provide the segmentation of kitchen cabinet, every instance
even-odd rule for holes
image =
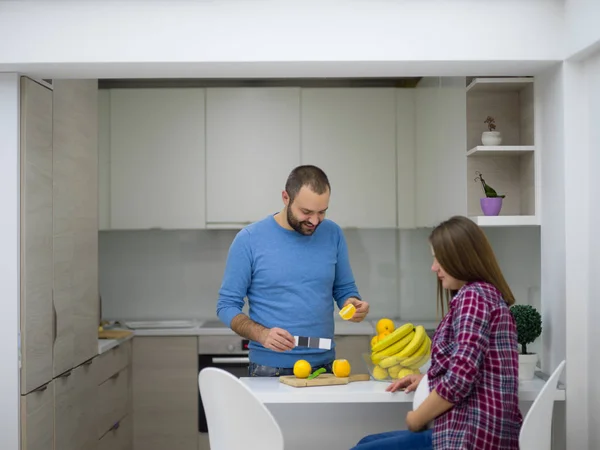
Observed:
[[[397,228],[396,169],[397,165],[396,146],[396,93],[394,88],[302,88],[301,145],[301,164],[313,164],[323,169],[328,176],[332,189],[331,199],[327,217],[344,227],[379,228]]]
[[[198,361],[197,336],[165,337],[152,337],[136,336],[133,342],[133,410],[134,450],[197,450],[199,445],[198,434]]]
[[[363,357],[363,354],[371,354],[370,341],[373,336],[366,335],[335,335],[335,345],[336,359],[346,359],[349,361],[351,368],[351,372],[355,374],[364,373],[368,373],[366,363]]]
[[[21,219],[21,241],[20,245],[21,265],[20,327],[21,331],[21,394],[25,394],[49,382],[53,375],[52,343],[54,335],[53,294],[53,248],[52,237],[53,203],[52,166],[53,162],[52,121],[53,95],[51,90],[26,77],[21,77]],[[35,400],[30,400],[28,407],[32,405]],[[30,397],[36,399],[40,394]]]
[[[54,380],[55,402],[54,418],[55,450],[96,450],[98,446],[97,419],[97,394],[98,390],[93,364],[93,359],[61,375]]]
[[[99,321],[98,291],[98,127],[97,80],[54,80],[53,135],[53,241],[55,332],[53,355],[54,376],[60,375],[97,355],[97,329]]]
[[[97,235],[98,226],[97,177],[97,80],[54,80],[51,85],[43,86],[23,76],[21,82],[21,332],[21,429],[22,449],[95,450],[98,443],[96,428],[96,386],[92,371],[94,359],[98,352],[97,336],[98,322],[98,260]]]
[[[105,89],[98,90],[98,191],[98,212],[99,218],[98,227],[101,231],[110,229],[110,91]]]
[[[332,197],[327,216],[345,228],[411,228],[432,227],[455,214],[467,215],[481,225],[531,225],[539,223],[540,153],[535,151],[533,78],[475,78],[467,88],[466,77],[424,77],[415,88],[309,88],[291,87],[139,88],[102,90],[99,100],[99,229],[168,229],[239,228],[282,209],[281,193],[290,170],[300,164],[314,164],[324,169],[332,184]],[[489,174],[489,182],[508,194],[500,217],[480,216],[480,186],[474,180],[477,171]],[[495,147],[479,145],[486,114],[494,115],[505,134],[505,144]]]
[[[415,202],[416,194],[415,187],[416,181],[415,174],[416,156],[415,111],[415,89],[396,89],[396,141],[397,163],[396,177],[397,187],[397,224],[399,229],[411,229],[415,227]]]
[[[204,90],[195,88],[173,88],[169,89],[115,89],[110,91],[110,229],[198,229],[205,228],[205,119]]]
[[[300,88],[293,87],[277,88],[211,88],[206,90],[206,143],[207,227],[217,227],[254,222],[278,211],[283,207],[281,195],[288,175],[292,169],[300,164]]]
[[[99,440],[99,450],[111,448],[122,450],[131,450],[133,446],[132,389],[132,341],[127,341],[97,357],[94,366],[97,389],[97,436]]]
[[[131,417],[127,416],[117,424],[99,441],[98,450],[132,450],[133,426],[133,421]]]
[[[54,382],[50,382],[33,391],[28,394],[21,397],[21,450],[54,450],[54,407],[55,403]]]
[[[454,215],[467,215],[466,130],[466,98],[464,77],[448,78],[436,78],[423,78],[415,88],[416,152],[416,227],[432,227]]]

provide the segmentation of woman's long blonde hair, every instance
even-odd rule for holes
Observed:
[[[438,262],[447,274],[458,280],[468,282],[482,281],[490,283],[500,291],[506,303],[510,306],[515,302],[514,296],[503,275],[489,241],[481,228],[468,218],[461,216],[454,216],[435,227],[429,237],[429,241]],[[440,280],[438,278],[438,313],[441,307],[442,318],[445,314],[445,309],[449,307],[450,299],[455,295],[457,291],[449,291],[443,288]]]

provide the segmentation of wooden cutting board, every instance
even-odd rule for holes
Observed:
[[[98,338],[101,339],[120,339],[125,338],[129,336],[134,333],[132,331],[124,330],[104,330],[98,332]]]
[[[351,382],[360,381],[370,381],[370,374],[361,374],[351,375],[348,377],[336,377],[332,374],[322,374],[312,380],[296,378],[294,375],[288,376],[280,376],[279,378],[280,382],[293,387],[329,386],[336,385],[345,385]]]

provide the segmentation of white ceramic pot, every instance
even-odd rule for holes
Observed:
[[[502,137],[501,132],[497,131],[487,131],[482,133],[482,142],[484,146],[497,146],[501,145],[502,139]]]
[[[519,379],[524,381],[534,379],[535,371],[538,359],[538,354],[519,354]]]

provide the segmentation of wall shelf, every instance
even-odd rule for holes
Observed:
[[[475,216],[469,217],[470,219],[480,226],[485,227],[516,226],[539,226],[539,220],[537,216],[529,215],[500,215],[498,216]]]
[[[535,143],[534,96],[534,79],[526,77],[497,77],[493,78],[472,78],[466,89],[467,111],[467,144],[466,148],[467,164],[467,212],[469,217],[477,217],[481,215],[480,199],[484,194],[480,182],[475,180],[480,172],[487,184],[505,196],[501,212],[501,216],[490,218],[484,216],[478,223],[487,226],[512,226],[535,225],[540,221],[536,219],[538,208],[539,156]],[[495,119],[496,129],[502,136],[501,146],[482,146],[482,133],[488,130],[485,120],[489,115]],[[498,217],[512,217],[517,219],[503,219]]]
[[[470,149],[467,153],[467,157],[474,156],[520,156],[528,152],[532,152],[535,150],[535,146],[531,145],[525,146],[514,145],[512,146],[476,146]]]

